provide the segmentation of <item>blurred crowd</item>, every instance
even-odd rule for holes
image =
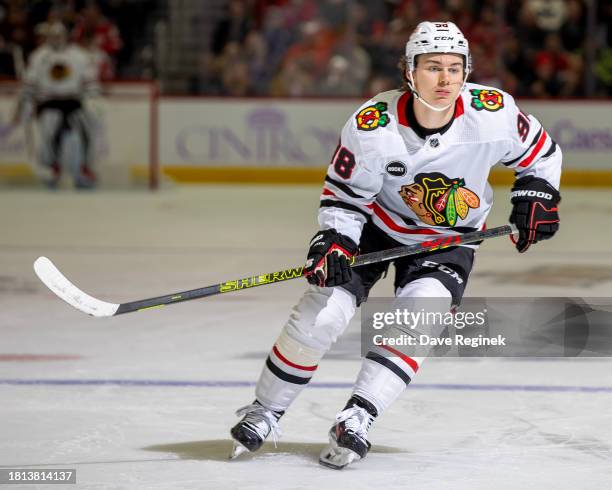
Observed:
[[[70,41],[79,45],[87,51],[98,68],[98,72],[101,80],[111,80],[122,76],[123,69],[129,65],[133,51],[132,42],[135,38],[134,33],[142,33],[143,18],[139,17],[149,6],[146,1],[120,0],[98,1],[76,0],[0,0],[0,79],[12,79],[19,78],[30,54],[43,43],[50,26],[57,23],[62,23],[69,33]],[[131,33],[127,37],[121,33]],[[155,4],[153,0],[149,4]]]
[[[612,91],[612,0],[434,0],[425,2],[414,0],[227,0],[225,13],[220,18],[208,16],[208,9],[219,0],[199,1],[205,18],[210,17],[208,49],[201,50],[190,88],[195,94],[242,96],[367,96],[399,86],[400,77],[397,65],[411,31],[422,20],[451,20],[461,28],[470,42],[474,69],[471,81],[498,86],[519,96],[543,97],[608,96]],[[133,76],[129,69],[133,60],[135,39],[144,36],[147,16],[154,7],[164,4],[164,0],[29,0],[0,0],[0,79],[17,78],[29,54],[41,43],[50,24],[61,21],[68,29],[72,40],[88,50],[98,66],[102,80]],[[173,8],[172,0],[167,0],[166,10]]]
[[[267,1],[229,0],[226,15],[217,24],[212,34],[211,51],[203,56],[198,88],[199,93],[226,95],[327,96],[365,96],[397,87],[400,80],[397,64],[410,33],[421,20],[451,20],[461,28],[470,42],[474,68],[471,78],[474,82],[501,87],[519,96],[545,97],[601,96],[610,95],[612,87],[612,52],[609,47],[612,34],[612,2],[604,0],[595,2],[583,0],[444,0],[421,2],[414,0],[277,0]],[[589,22],[588,2],[595,9]]]

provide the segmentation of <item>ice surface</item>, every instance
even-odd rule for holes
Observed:
[[[233,411],[253,400],[253,387],[268,351],[305,284],[299,280],[107,319],[91,318],[59,300],[34,275],[31,264],[40,255],[48,256],[79,288],[96,297],[116,304],[298,265],[303,261],[306,243],[315,230],[319,187],[205,187],[172,188],[155,194],[119,192],[83,193],[3,190],[0,194],[0,437],[0,467],[77,468],[79,488],[135,489],[284,488],[545,489],[609,489],[612,473],[612,364],[604,359],[544,360],[430,360],[407,391],[376,423],[370,437],[375,447],[365,460],[339,473],[318,466],[317,457],[336,412],[343,406],[360,364],[354,348],[358,340],[358,316],[322,364],[313,381],[282,420],[284,435],[277,448],[269,444],[257,455],[229,463],[229,429],[236,421]],[[564,190],[563,194],[561,231],[554,240],[533,247],[526,255],[517,254],[506,237],[489,241],[479,251],[467,293],[473,296],[612,296],[612,254],[609,249],[609,191]],[[508,189],[498,189],[490,227],[505,223],[509,212]],[[380,296],[391,294],[391,277],[373,291]]]

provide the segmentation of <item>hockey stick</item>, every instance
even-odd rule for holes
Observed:
[[[205,287],[147,299],[118,304],[102,301],[86,294],[70,282],[47,257],[39,257],[34,263],[34,270],[42,282],[59,297],[80,311],[96,317],[106,317],[163,306],[189,300],[285,281],[303,276],[303,266],[243,278]],[[517,233],[517,229],[512,225],[506,225],[484,231],[478,231],[452,236],[447,235],[433,240],[356,256],[351,267],[353,267],[391,260],[410,255],[433,251],[449,247],[478,242],[490,238]]]

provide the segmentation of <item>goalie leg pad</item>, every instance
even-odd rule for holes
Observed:
[[[38,164],[44,167],[50,167],[58,161],[60,154],[62,131],[62,115],[60,111],[48,109],[41,112],[38,118],[38,122],[37,126],[38,130]]]
[[[274,411],[285,411],[311,379],[321,358],[347,326],[356,309],[356,302],[354,296],[339,288],[322,288],[312,285],[293,309],[289,318],[267,359],[256,388],[256,398],[263,406]]]

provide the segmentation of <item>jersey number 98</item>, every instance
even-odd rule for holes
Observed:
[[[530,125],[529,120],[527,116],[520,111],[517,118],[517,130],[520,138],[522,142],[525,142],[530,130]]]
[[[335,153],[332,161],[335,171],[338,175],[344,179],[349,179],[351,176],[356,163],[354,155],[347,149],[343,147],[339,146]]]

